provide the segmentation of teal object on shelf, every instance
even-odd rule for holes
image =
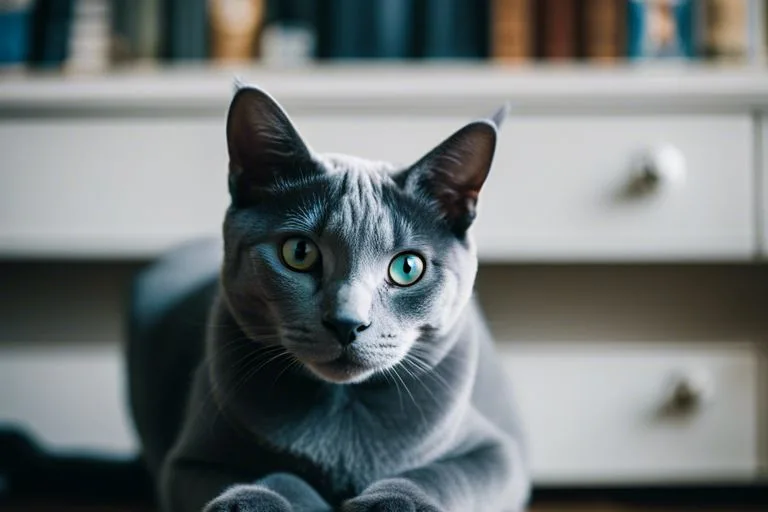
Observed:
[[[671,1],[667,4],[655,4],[647,0],[630,0],[627,8],[628,20],[628,57],[634,60],[675,58],[689,59],[695,57],[694,3],[692,0],[677,0]],[[671,17],[670,23],[675,29],[669,39],[664,39],[652,29],[653,17],[667,17]]]
[[[31,20],[31,6],[27,6],[19,8],[3,8],[0,2],[0,65],[23,64],[27,60],[29,53],[30,28]]]

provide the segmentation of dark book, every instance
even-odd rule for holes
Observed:
[[[57,67],[62,65],[68,57],[69,42],[74,8],[74,0],[37,0],[33,9],[31,39],[29,61],[33,66],[46,67]]]
[[[583,0],[582,13],[583,41],[582,45],[584,56],[590,60],[605,62],[616,61],[625,54],[626,28],[626,15],[625,11],[627,0]]]
[[[319,0],[318,5],[319,34],[318,47],[318,54],[319,58],[336,59],[357,59],[369,57],[372,52],[372,39],[371,34],[373,19],[371,6],[369,2],[361,2],[357,0]]]
[[[324,0],[319,3],[318,22],[318,56],[322,58],[337,59],[360,59],[405,58],[413,56],[413,25],[414,0]]]
[[[537,0],[536,4],[537,10],[536,14],[537,36],[537,54],[541,59],[550,60],[568,60],[575,59],[578,54],[578,13],[576,0]]]
[[[162,7],[164,2],[160,0],[112,0],[112,27],[114,54],[116,60],[155,60],[161,55],[161,49]]]
[[[208,25],[207,0],[165,0],[164,24],[166,37],[165,44],[165,57],[172,61],[189,60],[202,60],[208,58]]]
[[[373,7],[374,27],[373,55],[377,58],[406,58],[412,56],[414,25],[414,12],[415,6],[413,0],[369,0]]]
[[[509,61],[524,61],[533,57],[534,30],[533,0],[493,0],[491,7],[491,53],[494,59]]]
[[[422,21],[416,31],[422,36],[420,54],[426,58],[471,59],[485,58],[489,55],[490,35],[489,36],[490,4],[489,0],[423,0],[423,14],[419,17]]]
[[[627,6],[628,38],[628,56],[633,59],[686,58],[692,58],[695,54],[694,6],[692,0],[630,0]]]

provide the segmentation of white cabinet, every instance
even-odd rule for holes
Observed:
[[[761,226],[761,252],[764,259],[768,259],[768,112],[761,117],[761,130],[762,140],[760,141],[761,153],[760,169],[758,169],[758,176],[757,183],[762,185],[761,199],[758,204],[758,212],[757,217]]]
[[[657,482],[749,480],[757,475],[759,463],[759,363],[757,347],[750,345],[645,344],[629,345],[620,343],[592,346],[581,344],[541,345],[529,347],[498,343],[514,385],[530,442],[533,471],[539,482]],[[673,399],[676,386],[687,386],[690,397]]]

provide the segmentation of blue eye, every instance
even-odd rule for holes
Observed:
[[[286,240],[283,244],[281,250],[282,259],[285,265],[290,269],[302,272],[308,271],[315,265],[319,258],[319,250],[315,243],[307,238],[301,237],[293,237]]]
[[[406,252],[398,255],[392,260],[389,266],[389,275],[390,279],[394,284],[405,287],[415,284],[422,276],[424,271],[425,265],[424,259],[416,253]]]

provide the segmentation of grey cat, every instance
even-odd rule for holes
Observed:
[[[507,111],[464,126],[414,164],[406,167],[347,156],[318,154],[309,149],[280,106],[267,93],[239,85],[231,104],[226,125],[231,203],[224,222],[224,258],[204,346],[193,339],[169,340],[143,351],[146,361],[132,362],[133,405],[146,456],[156,473],[163,508],[170,512],[331,511],[520,511],[526,507],[530,485],[518,420],[487,326],[472,296],[478,260],[468,230],[474,220],[478,195],[491,167],[499,127]],[[159,425],[168,419],[148,409],[154,392],[144,380],[153,378],[178,391],[176,400],[189,404],[180,425]],[[182,368],[196,366],[190,385]],[[162,441],[152,432],[172,432],[170,440]]]

